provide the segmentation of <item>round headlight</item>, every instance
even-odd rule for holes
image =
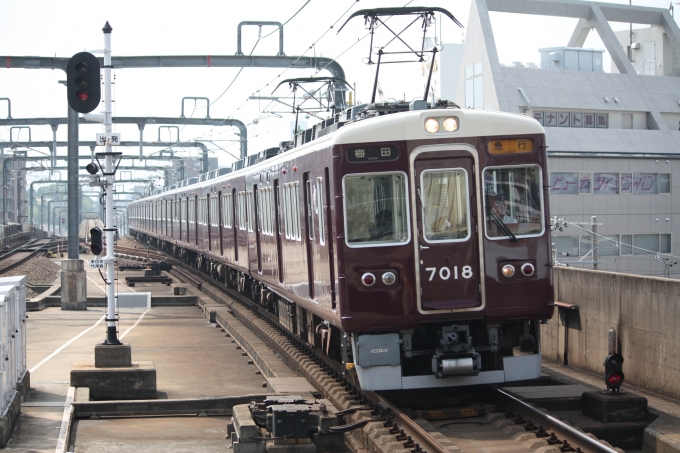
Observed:
[[[443,126],[445,130],[449,132],[453,132],[458,130],[458,119],[453,117],[448,117],[450,118],[446,118],[443,122]]]
[[[507,264],[502,267],[502,275],[507,278],[509,278],[513,276],[515,272],[515,267],[509,264]]]
[[[396,275],[392,272],[387,271],[389,272],[385,272],[382,276],[382,283],[388,286],[393,285],[396,281]]]
[[[428,118],[425,122],[425,130],[430,133],[436,133],[439,129],[439,123],[437,119],[433,118]]]
[[[521,271],[525,276],[529,276],[533,275],[535,270],[534,266],[530,263],[526,263],[521,266]]]
[[[364,285],[369,287],[375,284],[376,279],[374,275],[371,273],[366,272],[368,273],[363,274],[361,278],[361,281]]]

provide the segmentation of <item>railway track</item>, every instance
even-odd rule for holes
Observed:
[[[495,386],[482,386],[475,389],[487,396],[489,404],[485,404],[483,412],[467,405],[454,408],[462,418],[432,421],[410,416],[395,403],[405,393],[396,391],[379,393],[360,391],[342,371],[336,362],[329,362],[322,352],[311,348],[278,325],[276,317],[234,290],[177,261],[154,252],[149,254],[158,256],[173,264],[172,274],[229,307],[233,315],[275,351],[289,367],[305,378],[326,398],[330,400],[343,416],[344,422],[356,428],[346,435],[346,443],[355,453],[448,453],[485,451],[558,453],[562,452],[589,453],[617,453],[623,452],[538,408],[522,401],[506,391]],[[439,389],[428,396],[439,401],[446,401],[446,389]]]
[[[0,255],[0,275],[25,263],[31,259],[49,251],[55,251],[60,247],[63,249],[66,245],[65,240],[41,239],[35,239],[14,249],[10,250],[5,253]]]

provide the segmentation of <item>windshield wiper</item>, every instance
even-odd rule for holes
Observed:
[[[513,243],[517,242],[517,238],[503,221],[498,215],[490,206],[486,206],[486,209],[491,218],[494,222],[500,231],[502,233],[509,238],[509,241]]]

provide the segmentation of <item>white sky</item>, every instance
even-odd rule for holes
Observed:
[[[113,28],[112,39],[113,56],[190,55],[235,55],[238,22],[248,20],[286,22],[307,0],[257,0],[238,2],[231,0],[158,1],[154,0],[65,1],[43,0],[0,0],[0,56],[46,56],[69,57],[79,51],[103,49],[102,27],[108,19]],[[261,114],[265,101],[245,101],[255,92],[268,97],[281,79],[314,76],[314,70],[289,70],[278,79],[281,69],[245,68],[228,91],[217,101],[238,72],[238,68],[119,69],[115,71],[114,116],[136,116],[179,117],[184,96],[208,97],[211,101],[210,114],[212,118],[236,118],[248,124],[249,152],[254,153],[288,139],[290,124],[295,115],[283,113],[281,119]],[[361,9],[405,5],[409,0],[312,0],[284,28],[284,51],[288,56],[313,55],[336,58],[345,70],[347,80],[357,88],[357,99],[365,102],[370,98],[375,66],[369,67],[361,62],[368,54],[369,38],[357,43],[366,33],[362,18],[354,18],[339,35],[335,33],[348,14],[310,50],[310,45],[350,8],[350,13]],[[540,61],[537,48],[566,45],[578,20],[573,19],[490,13],[501,63]],[[66,88],[57,81],[66,79],[63,71],[6,69],[3,60],[0,69],[0,97],[11,98],[12,118],[66,117]],[[387,98],[411,99],[422,95],[421,67],[414,64],[381,66],[381,84]],[[180,132],[180,140],[210,139],[233,154],[239,153],[233,128],[186,126]],[[448,1],[416,0],[408,6],[440,6],[447,9],[466,27],[468,20],[470,0]],[[444,43],[460,43],[465,33],[445,18],[437,29]],[[278,49],[277,32],[258,43],[254,55],[275,55]],[[243,27],[242,51],[248,55],[257,40],[257,27]],[[32,140],[53,140],[50,126],[32,126]],[[121,125],[116,128],[124,140],[139,140],[138,127]],[[205,117],[204,102],[194,109],[194,101],[186,101],[185,116]],[[216,146],[210,146],[212,157],[219,157],[221,167],[235,160]],[[92,140],[102,126],[81,126],[80,140]],[[669,0],[633,0],[634,5],[668,8]],[[159,132],[155,126],[147,126],[144,132],[145,141],[157,141]],[[584,47],[605,48],[594,31]],[[10,128],[1,127],[0,141],[10,141]],[[28,140],[27,131],[14,131],[14,141]],[[48,179],[48,172],[31,172],[29,179]],[[66,141],[66,125],[58,128],[57,140]],[[177,153],[186,156],[198,156],[197,149],[191,148]],[[0,117],[6,118],[6,102],[0,100]],[[161,133],[161,141],[176,137],[165,129]],[[153,176],[147,172],[135,171],[132,176],[138,178]],[[614,30],[627,29],[629,24],[611,23]],[[419,25],[408,42],[417,45]],[[377,33],[375,45],[384,43],[385,34]],[[390,22],[397,30],[404,21],[396,18]],[[289,91],[283,85],[275,94],[283,97]],[[265,27],[262,35],[275,31],[275,27]],[[127,154],[137,154],[138,148],[123,150]],[[608,0],[612,3],[628,4],[628,0]],[[158,149],[145,148],[145,155]],[[89,154],[89,148],[82,148],[80,153]],[[66,154],[66,148],[59,148],[59,154]],[[29,151],[29,155],[39,155],[39,151]],[[271,110],[284,111],[283,106]],[[261,118],[257,126],[252,120]],[[324,71],[318,76],[331,75]]]

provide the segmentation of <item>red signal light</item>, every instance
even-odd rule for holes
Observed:
[[[79,99],[82,101],[87,101],[89,98],[89,93],[88,93],[85,91],[79,91],[77,94],[78,99]]]
[[[609,384],[609,385],[614,386],[620,386],[623,380],[623,378],[621,375],[616,373],[613,373],[606,377]]]

